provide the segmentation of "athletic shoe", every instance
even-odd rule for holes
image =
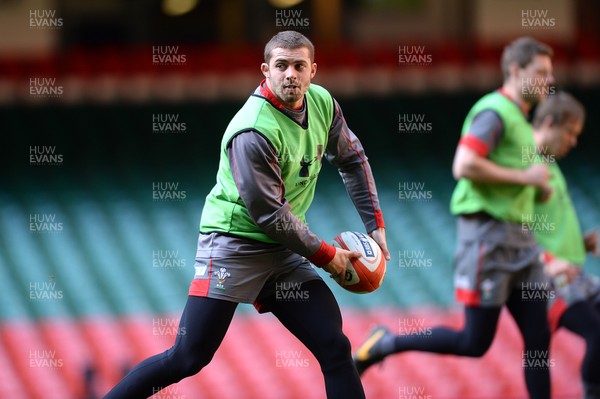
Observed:
[[[372,330],[370,334],[360,347],[359,347],[354,356],[354,363],[358,371],[359,375],[362,375],[367,368],[374,364],[382,361],[387,355],[382,349],[382,342],[384,338],[393,339],[393,334],[384,326],[377,326]]]

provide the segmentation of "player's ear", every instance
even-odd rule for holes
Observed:
[[[268,64],[264,63],[262,63],[261,66],[261,71],[266,78],[270,77],[269,76],[269,68]]]
[[[517,77],[518,76],[518,72],[520,68],[518,64],[516,62],[512,62],[508,65],[509,75],[509,76],[513,77]]]
[[[317,65],[316,63],[312,63],[311,68],[311,80],[316,75],[317,69]]]
[[[537,126],[534,126],[534,134],[537,134],[544,138],[553,131],[550,130],[553,124],[553,119],[552,115],[546,115],[541,122],[538,122]]]
[[[554,123],[554,119],[552,115],[546,115],[543,120],[541,124],[541,128],[546,129],[548,129],[552,127]]]

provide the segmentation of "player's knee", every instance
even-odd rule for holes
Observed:
[[[494,330],[476,331],[472,328],[468,328],[457,335],[456,347],[458,348],[458,355],[477,358],[482,357],[490,347],[494,338]]]
[[[467,347],[463,354],[464,356],[477,358],[481,357],[486,353],[488,348],[483,346],[470,346],[472,347]]]
[[[315,356],[323,369],[328,368],[335,368],[342,364],[351,361],[351,347],[349,339],[341,332],[337,334],[333,335],[328,339],[322,342],[319,351],[321,353],[315,353]]]
[[[192,356],[188,356],[185,362],[183,362],[183,371],[186,376],[191,376],[196,374],[203,368],[208,365],[211,359],[209,358],[207,359],[201,356],[196,357]]]
[[[477,358],[482,357],[487,351],[491,345],[491,341],[489,342],[485,341],[485,342],[481,341],[477,342],[478,341],[471,341],[465,342],[462,346],[462,351],[461,355],[468,357],[472,357]]]
[[[345,336],[342,332],[341,334],[339,334],[335,341],[334,346],[336,353],[340,356],[346,357],[347,356],[351,354],[351,345],[349,340],[346,335]]]
[[[170,370],[181,379],[197,374],[200,370],[210,363],[213,355],[200,354],[190,351],[177,350],[168,358]]]

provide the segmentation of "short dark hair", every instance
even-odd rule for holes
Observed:
[[[561,126],[571,120],[580,120],[583,122],[585,118],[585,109],[580,102],[567,92],[561,91],[547,97],[543,102],[539,103],[535,111],[532,124],[535,128],[539,127],[547,116],[552,116],[552,125],[556,125]]]
[[[272,51],[276,48],[291,49],[296,49],[304,47],[308,48],[311,62],[314,62],[314,46],[310,40],[307,37],[300,33],[295,31],[281,31],[272,37],[269,42],[265,45],[264,52],[264,61],[268,64],[270,60]]]
[[[523,68],[531,62],[536,55],[546,55],[552,58],[553,54],[553,51],[551,47],[531,37],[526,36],[517,39],[505,46],[502,54],[501,63],[501,67],[504,79],[506,80],[509,75],[509,65],[514,62],[521,68]]]

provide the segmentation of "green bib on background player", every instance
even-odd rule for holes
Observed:
[[[501,138],[496,146],[488,155],[488,159],[501,166],[516,169],[524,169],[532,165],[535,161],[534,156],[529,154],[535,153],[535,146],[532,129],[521,109],[513,102],[499,92],[494,92],[484,96],[472,107],[464,122],[461,135],[466,135],[469,131],[473,118],[480,112],[486,110],[493,110],[499,115],[504,126],[504,130]],[[524,215],[532,215],[536,189],[532,186],[525,186],[513,184],[500,184],[478,183],[462,177],[458,182],[452,195],[450,209],[453,215],[474,213],[483,211],[500,220],[516,223],[521,223]]]
[[[574,206],[570,197],[565,179],[558,165],[554,162],[549,164],[551,176],[549,186],[554,190],[548,202],[535,204],[535,219],[530,223],[530,227],[542,247],[557,257],[577,265],[583,265],[586,254],[581,230]]]
[[[305,96],[308,127],[304,129],[262,97],[253,94],[234,117],[227,128],[221,143],[221,154],[216,184],[208,195],[203,209],[200,225],[200,232],[223,232],[264,242],[275,243],[252,220],[245,205],[241,199],[233,178],[227,153],[228,144],[239,132],[251,130],[258,132],[268,140],[274,148],[279,160],[281,171],[281,176],[285,186],[285,198],[289,203],[292,211],[301,221],[305,222],[305,215],[313,199],[317,176],[320,171],[334,112],[332,96],[323,88],[312,83]]]

